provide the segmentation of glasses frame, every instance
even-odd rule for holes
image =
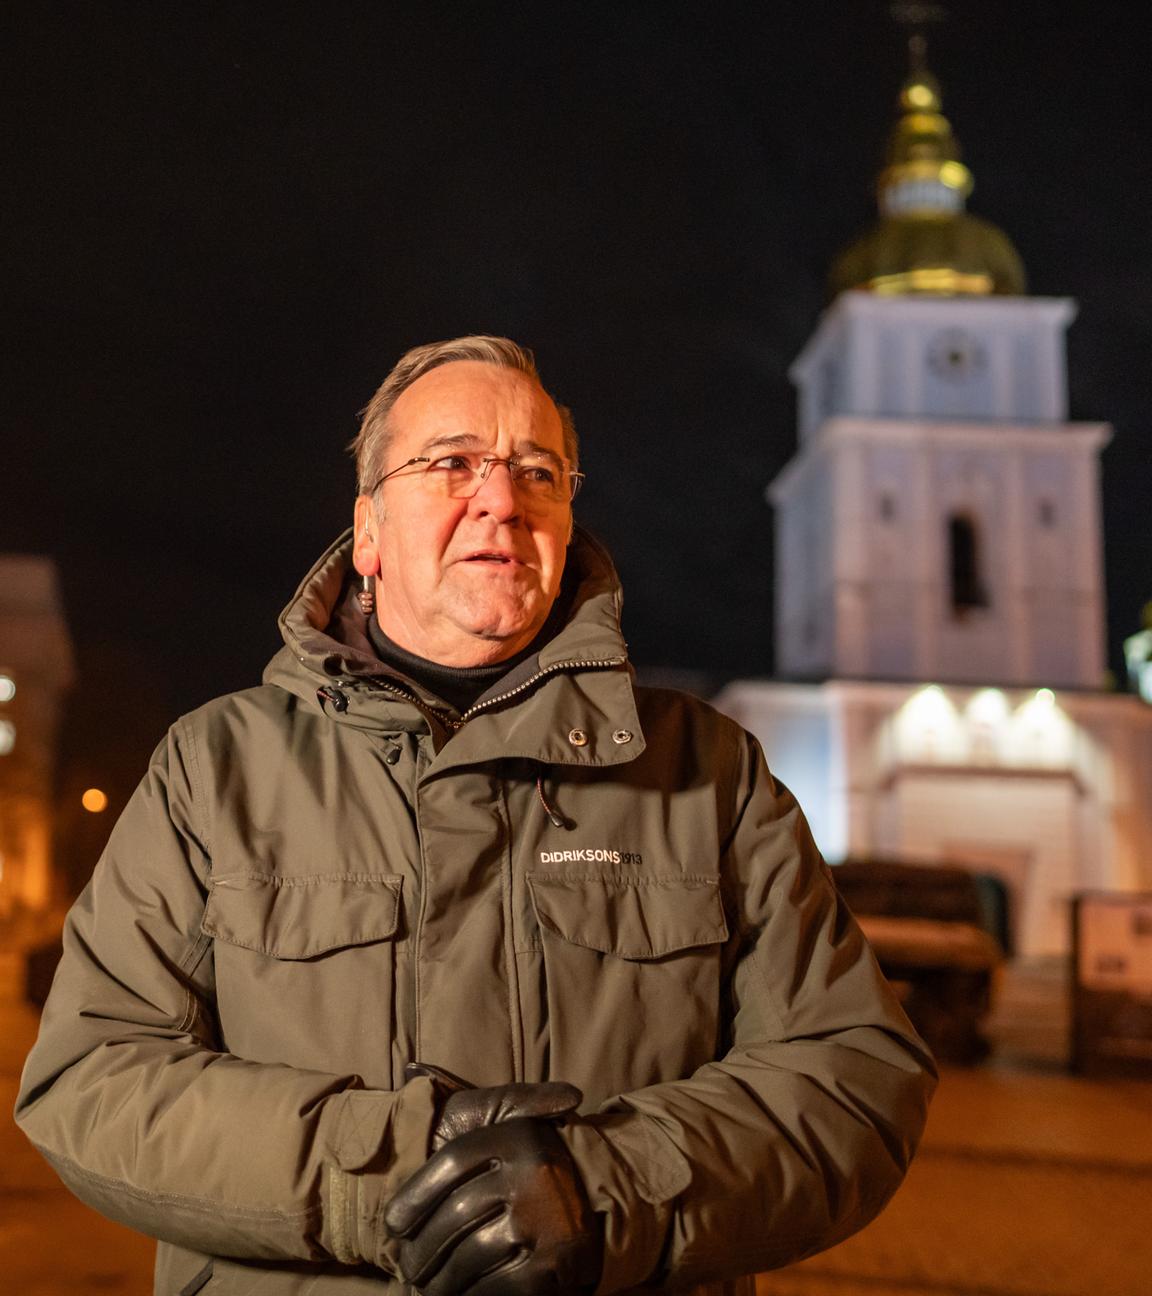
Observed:
[[[477,485],[470,495],[449,497],[460,499],[472,499],[478,492],[480,487],[487,478],[492,466],[496,464],[504,464],[508,469],[513,487],[519,489],[515,478],[512,473],[512,466],[520,462],[519,456],[504,457],[486,456],[481,459],[480,469],[473,471],[477,479]],[[430,456],[415,456],[380,476],[376,481],[365,493],[372,496],[385,481],[409,468],[421,464],[430,464],[436,461]],[[570,493],[566,502],[570,503],[575,499],[586,476],[583,472],[570,468],[565,461],[559,460],[567,471],[570,484]],[[561,496],[552,501],[556,503],[565,502]]]

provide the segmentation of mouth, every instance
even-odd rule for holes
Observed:
[[[519,560],[513,555],[507,552],[498,550],[481,550],[467,556],[462,561],[472,564],[485,564],[498,566],[511,565],[519,565]]]

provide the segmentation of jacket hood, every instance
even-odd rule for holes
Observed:
[[[503,735],[502,754],[571,762],[575,751],[580,764],[612,764],[639,754],[643,747],[631,691],[631,673],[620,625],[622,595],[619,580],[607,550],[586,532],[577,527],[566,558],[565,583],[571,601],[565,626],[535,654],[516,666],[464,714],[471,730],[473,721],[497,715],[545,682],[554,695],[558,678],[569,681],[563,714],[569,723],[561,746],[532,740],[522,752]],[[352,532],[349,528],[325,551],[303,580],[277,621],[285,643],[264,671],[264,682],[286,689],[314,710],[320,710],[337,721],[366,729],[405,730],[423,728],[438,719],[451,731],[459,726],[454,713],[418,683],[383,663],[373,650],[356,596],[359,580],[351,564]],[[598,712],[602,726],[606,715],[637,739],[625,753],[620,743],[597,744],[604,758],[592,759],[568,740],[569,732],[587,726]],[[580,706],[576,695],[590,693]]]

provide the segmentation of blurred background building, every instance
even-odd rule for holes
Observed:
[[[0,554],[0,935],[4,954],[39,935],[53,907],[63,900],[54,861],[57,742],[63,702],[74,675],[73,652],[61,605],[56,568],[50,558]]]
[[[1072,300],[1026,296],[1022,262],[1004,233],[965,211],[971,184],[917,37],[878,189],[880,218],[833,266],[832,303],[790,372],[799,394],[799,449],[767,491],[776,516],[776,681],[735,680],[716,703],[759,736],[770,764],[806,807],[818,842],[830,860],[888,860],[957,865],[997,882],[1005,900],[1008,946],[1026,956],[1065,954],[1070,946],[1069,900],[1082,890],[1152,890],[1152,710],[1140,697],[1107,691],[1099,457],[1111,434],[1106,424],[1068,421],[1064,332],[1076,313]],[[1130,640],[1130,663],[1147,646]]]

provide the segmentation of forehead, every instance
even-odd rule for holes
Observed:
[[[563,455],[563,431],[557,408],[537,382],[521,372],[477,361],[454,361],[425,373],[401,394],[393,407],[390,419],[395,443],[402,452],[408,452],[440,435],[449,436],[474,435],[491,445],[502,435],[512,444],[530,439]]]

